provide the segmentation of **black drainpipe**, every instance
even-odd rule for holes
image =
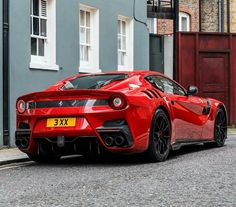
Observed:
[[[10,141],[9,134],[9,88],[9,0],[3,0],[3,145],[9,145]]]
[[[179,0],[175,0],[174,3],[174,20],[173,31],[174,35],[173,42],[173,79],[176,80],[178,75],[177,72],[177,33],[179,30]]]
[[[225,15],[224,11],[225,7],[224,6],[224,0],[221,0],[221,32],[224,32],[224,13]]]
[[[227,31],[229,34],[231,29],[230,28],[230,0],[227,0]]]

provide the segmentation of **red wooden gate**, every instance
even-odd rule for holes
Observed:
[[[236,124],[236,34],[216,33],[190,33],[182,32],[177,34],[177,71],[176,73],[177,79],[183,86],[194,85],[198,86],[200,95],[206,97],[210,97],[218,99],[224,102],[228,110],[229,120],[230,124]]]

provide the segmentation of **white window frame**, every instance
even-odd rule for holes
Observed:
[[[117,44],[117,55],[118,71],[125,71],[123,70],[129,71],[133,71],[134,69],[134,25],[133,18],[120,15],[118,15],[117,28],[117,41],[118,41],[118,35],[119,37],[118,28],[118,20],[126,22],[126,50],[124,51],[119,50],[118,46],[118,42]],[[119,65],[118,56],[120,51],[122,52],[126,52],[125,63],[124,65]]]
[[[186,31],[183,32],[189,32],[190,30],[190,15],[184,12],[179,12],[179,31],[183,31],[182,28],[182,18],[186,18],[187,22],[187,27]]]
[[[79,59],[80,61],[79,72],[90,73],[94,73],[101,72],[100,68],[99,67],[99,10],[93,7],[82,4],[80,4],[79,7],[79,17],[81,11],[89,12],[90,14],[90,41],[89,48],[90,46],[89,53],[89,60],[87,61],[82,61],[79,56]],[[81,43],[79,40],[79,48],[80,50]],[[79,31],[81,26],[81,25],[79,22]]]
[[[44,56],[41,56],[31,55],[30,69],[36,69],[55,70],[59,70],[59,66],[56,63],[56,0],[46,0],[47,2],[47,23],[46,27],[47,35],[45,42]],[[35,35],[31,35],[32,38]],[[31,5],[31,0],[30,3]]]

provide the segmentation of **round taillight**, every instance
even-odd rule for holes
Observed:
[[[109,104],[111,107],[112,108],[116,110],[120,110],[125,108],[126,106],[126,102],[124,98],[120,95],[114,95],[110,98],[109,103]]]
[[[21,100],[20,99],[17,103],[17,109],[19,113],[24,113],[26,109],[26,105],[25,101]]]

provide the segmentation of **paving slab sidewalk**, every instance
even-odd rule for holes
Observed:
[[[28,156],[24,153],[23,153],[17,148],[3,148],[5,149],[0,149],[0,165],[8,164],[13,163],[27,161],[29,160]]]
[[[8,164],[13,163],[27,161],[29,160],[28,156],[24,153],[23,153],[17,148],[5,148],[1,149],[0,147],[0,165]],[[228,132],[228,137],[229,135],[232,139],[232,136],[236,138],[236,129],[229,129]]]

